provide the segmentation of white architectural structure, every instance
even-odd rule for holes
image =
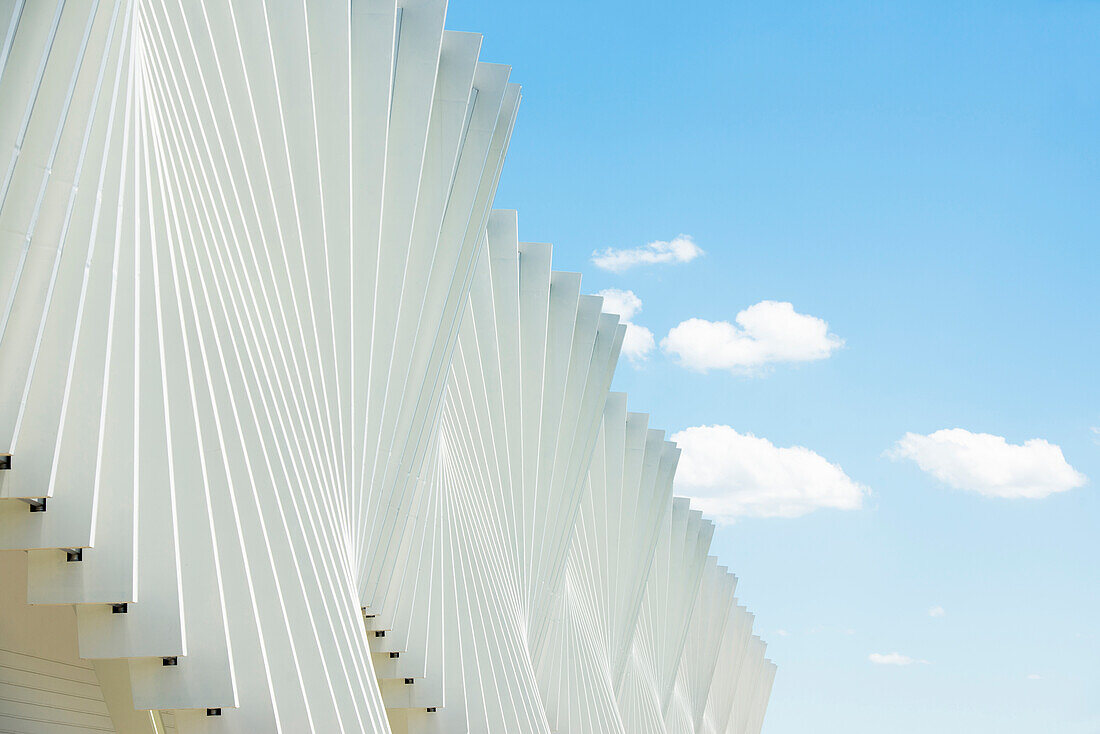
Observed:
[[[625,329],[571,273],[552,272],[550,246],[519,243],[515,213],[489,210],[520,98],[507,67],[479,62],[479,35],[443,31],[445,0],[0,0],[0,452],[0,663],[0,732],[578,732],[758,734],[775,670],[733,594],[735,579],[707,553],[713,526],[670,492],[679,451],[609,388]]]

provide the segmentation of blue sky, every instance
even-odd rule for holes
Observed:
[[[815,509],[797,517],[739,517],[716,532],[714,550],[740,577],[738,595],[752,610],[779,668],[765,734],[1100,733],[1100,434],[1100,232],[1100,2],[714,2],[684,6],[639,2],[522,2],[452,0],[447,27],[485,33],[482,58],[511,64],[525,95],[495,205],[519,210],[521,239],[554,243],[556,268],[583,272],[585,291],[631,290],[642,303],[632,322],[652,331],[657,344],[645,360],[621,366],[614,386],[669,433],[716,423],[782,447],[803,446],[840,468],[853,485],[870,489],[860,509]],[[886,456],[903,436],[956,428],[1001,437],[1014,446],[1038,438],[1058,447],[1085,485],[1039,498],[1003,498],[971,476],[944,482],[911,460]],[[689,318],[733,323],[740,312],[763,301],[790,302],[797,313],[822,320],[844,345],[817,359],[774,361],[750,368],[688,370],[658,343]],[[612,274],[592,264],[594,250],[635,248],[687,234],[706,253],[688,262],[643,265]],[[907,665],[874,664],[868,655],[896,653],[917,661]],[[1030,484],[1053,483],[1040,462],[1026,467]],[[995,469],[1022,455],[1010,448],[991,457]]]

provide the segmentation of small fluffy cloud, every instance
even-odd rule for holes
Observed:
[[[671,330],[661,342],[662,349],[685,367],[702,373],[715,368],[746,373],[770,363],[814,361],[827,358],[845,342],[828,331],[828,323],[820,318],[798,313],[790,302],[762,301],[738,313],[733,324],[723,321],[715,322],[694,318],[682,322]]]
[[[1091,427],[1091,431],[1093,438],[1094,443],[1100,444],[1100,427]]]
[[[618,249],[609,247],[602,251],[592,252],[591,260],[598,268],[617,273],[639,265],[689,262],[705,253],[690,236],[682,234],[670,241],[655,241],[639,247],[628,249]]]
[[[627,326],[621,352],[635,365],[646,360],[655,347],[655,337],[649,329],[633,323],[632,318],[641,311],[642,303],[638,296],[631,291],[611,288],[600,291],[596,294],[604,299],[603,312],[618,314],[621,322]]]
[[[670,437],[682,450],[675,481],[677,492],[695,498],[697,508],[723,522],[730,522],[741,516],[768,517],[799,517],[820,508],[859,509],[870,490],[849,478],[842,469],[808,448],[797,446],[785,448],[777,447],[767,439],[740,433],[726,425],[688,427]]]
[[[1042,676],[1038,674],[1032,673],[1027,676],[1028,681],[1029,680],[1041,680]]]
[[[867,657],[873,664],[880,665],[907,666],[915,663],[928,664],[927,660],[918,660],[908,656],[897,652],[887,653],[888,654],[872,653]]]
[[[923,470],[953,488],[975,492],[990,497],[1015,498],[1041,498],[1082,486],[1088,479],[1068,464],[1060,448],[1042,439],[1031,439],[1019,445],[1008,443],[1004,437],[956,428],[940,430],[928,435],[907,433],[887,454],[896,459],[912,459]]]
[[[639,297],[631,291],[612,288],[599,291],[596,295],[603,298],[603,312],[617,314],[622,321],[631,321],[634,316],[641,311],[642,303]]]
[[[941,606],[936,605],[930,608],[928,613],[930,617],[937,618],[944,617],[946,614],[945,609]]]

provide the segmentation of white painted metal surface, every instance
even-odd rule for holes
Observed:
[[[445,0],[0,0],[0,450],[13,456],[0,474],[0,550],[26,552],[30,610],[64,610],[81,658],[76,676],[108,676],[111,700],[79,711],[59,700],[0,694],[0,723],[33,705],[67,711],[89,730],[213,732],[759,732],[774,673],[748,613],[733,600],[734,578],[707,553],[713,526],[670,492],[679,450],[609,389],[625,330],[575,274],[552,271],[550,245],[519,242],[516,213],[490,210],[521,96],[506,67],[479,61],[480,35],[444,31]],[[130,709],[172,713],[122,716],[119,699]]]

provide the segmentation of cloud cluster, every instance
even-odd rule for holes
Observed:
[[[1010,444],[1004,437],[955,428],[940,430],[927,435],[908,433],[887,453],[894,459],[912,459],[923,470],[953,488],[975,492],[990,497],[1013,498],[1041,498],[1082,486],[1088,479],[1067,463],[1060,447],[1041,439],[1032,439],[1020,444]]]
[[[593,252],[591,258],[592,263],[603,270],[618,273],[639,265],[678,263],[687,263],[704,254],[703,250],[698,246],[690,236],[682,234],[670,241],[655,241],[639,247],[627,249],[606,248],[602,251]]]
[[[626,324],[626,332],[621,352],[635,365],[646,360],[655,347],[655,338],[652,331],[632,322],[633,317],[641,311],[642,302],[633,291],[612,288],[599,291],[596,295],[604,298],[603,312],[620,315],[620,323]]]
[[[930,608],[928,613],[930,617],[936,618],[940,618],[945,617],[946,613],[945,609],[941,606],[936,605]]]
[[[726,425],[705,425],[688,428],[671,436],[682,450],[675,481],[676,492],[695,498],[697,507],[721,522],[730,522],[739,517],[799,517],[820,508],[859,509],[870,490],[848,477],[842,469],[808,448],[798,446],[783,448],[775,446],[767,439],[740,433]]]
[[[770,363],[815,361],[827,358],[844,344],[842,339],[829,332],[827,322],[819,318],[796,312],[790,302],[763,301],[737,313],[734,324],[724,321],[715,322],[694,318],[682,322],[672,329],[661,343],[662,349],[684,367],[701,372],[718,369],[740,372],[750,372]]]

